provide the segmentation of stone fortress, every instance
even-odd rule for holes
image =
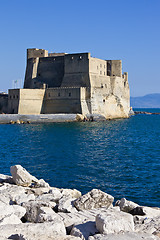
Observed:
[[[122,64],[121,60],[103,60],[91,57],[90,53],[79,53],[75,54],[59,53],[50,53],[46,50],[33,48],[34,49],[27,49],[27,65],[23,89],[10,89],[8,96],[8,113],[17,114],[43,114],[66,113],[66,114],[73,113],[79,113],[85,115],[90,114],[99,114],[105,116],[106,119],[117,118],[124,118],[129,116],[130,106],[130,96],[128,80],[128,73],[126,72],[122,75]]]

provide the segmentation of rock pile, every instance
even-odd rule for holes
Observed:
[[[0,240],[12,239],[21,240],[76,240],[84,239],[93,240],[155,240],[160,238],[160,209],[140,206],[137,204],[127,200],[124,198],[116,202],[114,207],[113,204],[114,198],[110,195],[101,191],[102,190],[95,189],[82,196],[78,190],[74,189],[59,189],[54,187],[50,187],[43,179],[39,180],[30,174],[20,165],[11,166],[11,172],[12,176],[7,176],[0,173]]]

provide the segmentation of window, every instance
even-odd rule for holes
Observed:
[[[48,97],[50,97],[50,93],[48,93]]]
[[[105,71],[104,74],[105,76]]]
[[[102,74],[102,71],[100,71],[100,74]]]
[[[105,69],[105,64],[104,67]]]
[[[97,69],[98,71],[98,67],[97,65]]]
[[[100,67],[102,67],[102,64],[100,64]]]
[[[103,84],[101,84],[101,88],[103,88]]]
[[[69,97],[71,97],[71,93],[69,93]]]
[[[103,99],[104,104],[105,103],[105,99]]]
[[[60,97],[60,91],[58,94],[58,97]]]

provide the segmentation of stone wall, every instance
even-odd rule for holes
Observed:
[[[42,113],[48,114],[51,113],[82,113],[80,98],[80,88],[49,88],[51,89],[46,89],[45,97],[44,99]]]
[[[8,111],[8,94],[4,93],[0,93],[0,113],[7,113]]]
[[[45,90],[43,89],[11,89],[13,90],[9,90],[8,110],[9,113],[20,114],[39,114],[41,113],[44,96]]]

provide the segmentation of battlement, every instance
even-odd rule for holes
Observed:
[[[43,49],[31,48],[33,49],[27,49],[27,59],[41,57],[48,57],[48,51]]]

